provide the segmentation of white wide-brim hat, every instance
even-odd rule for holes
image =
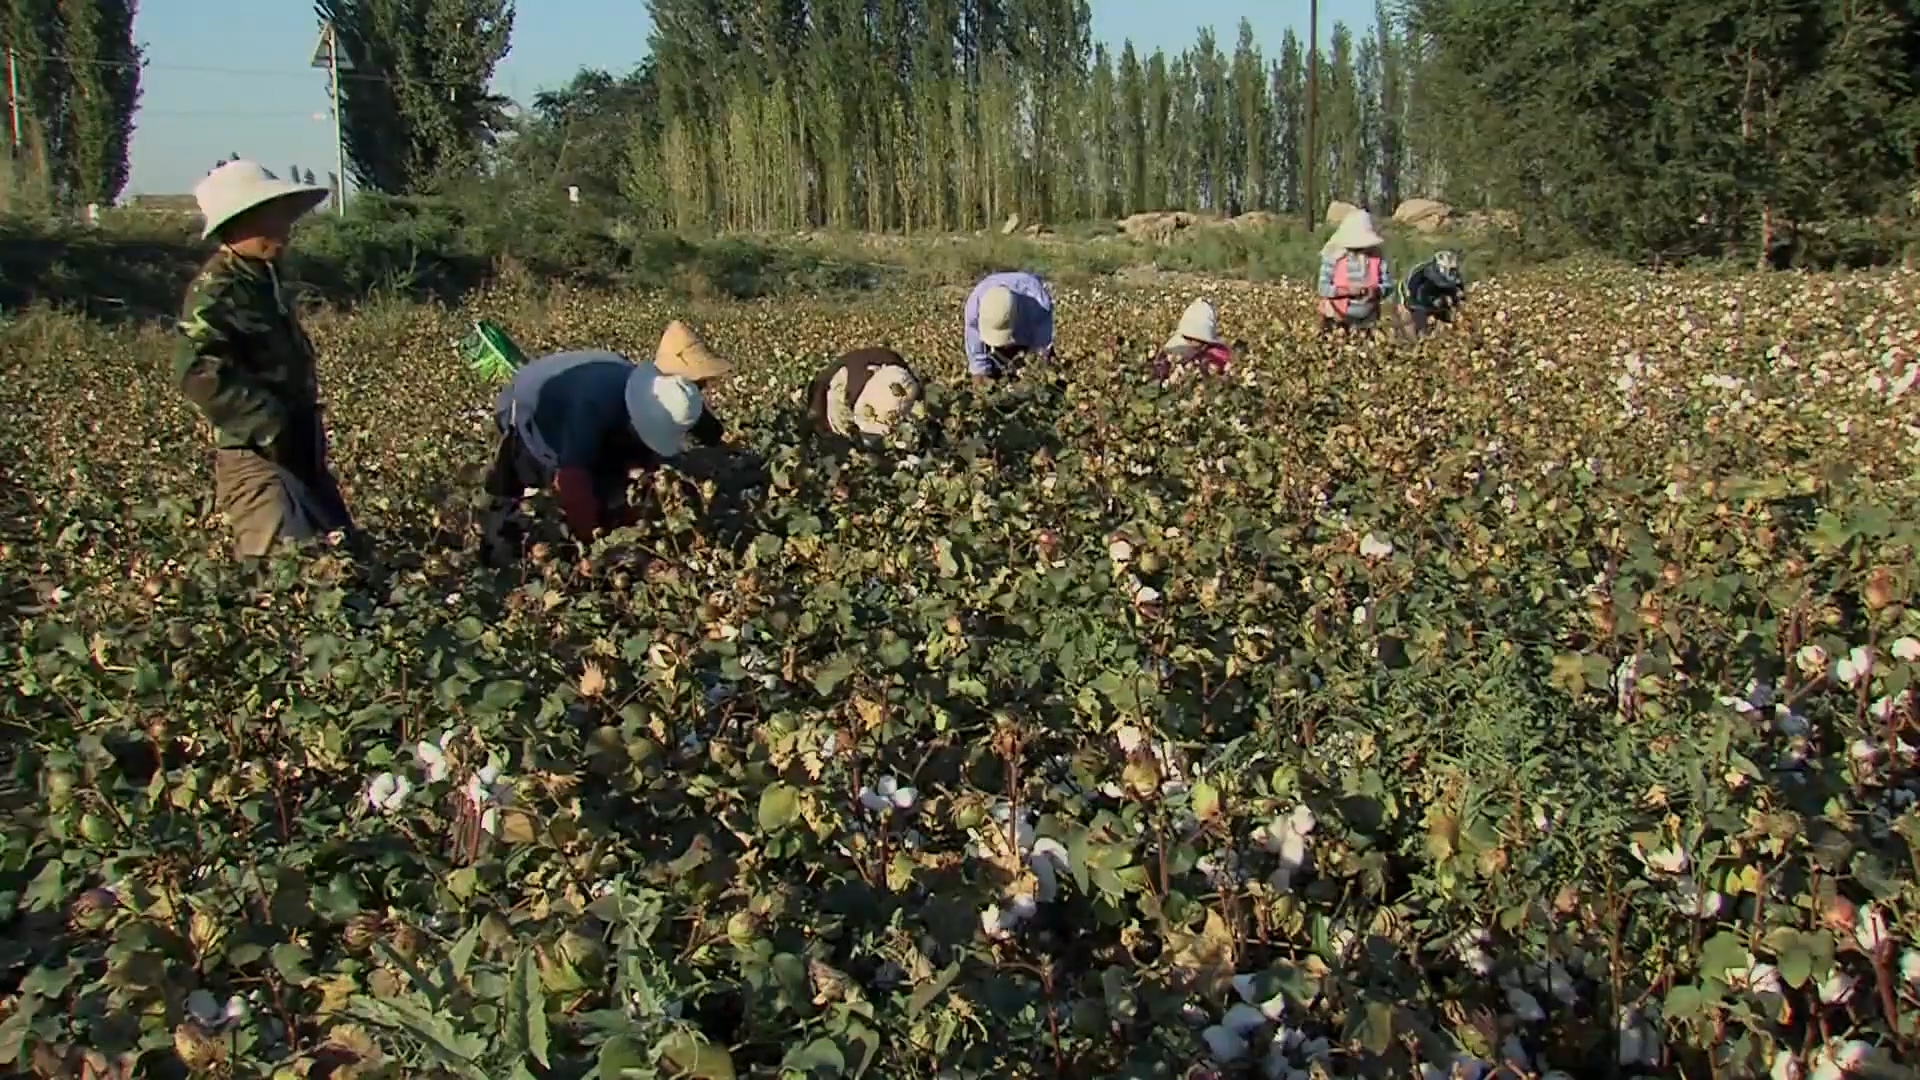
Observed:
[[[1375,229],[1369,213],[1363,210],[1356,210],[1347,214],[1341,221],[1323,249],[1326,253],[1361,250],[1380,246],[1385,240]]]
[[[904,419],[922,394],[918,378],[907,368],[897,365],[886,365],[874,369],[857,400],[850,404],[845,400],[849,374],[844,368],[834,374],[829,387],[828,425],[837,435],[848,436],[856,430],[864,434],[885,437]]]
[[[661,374],[652,363],[637,364],[626,384],[624,393],[629,422],[643,443],[662,458],[674,458],[684,451],[688,432],[701,417],[704,405],[700,389],[690,380],[681,376]]]
[[[1016,298],[1011,289],[1005,286],[993,286],[982,295],[978,311],[978,330],[981,340],[988,348],[995,349],[1005,347],[1013,342],[1015,335]]]
[[[205,222],[203,238],[212,237],[220,228],[246,212],[268,203],[284,199],[301,201],[300,213],[305,214],[330,197],[330,189],[280,179],[262,165],[251,161],[237,160],[223,164],[204,177],[194,188],[194,196]]]
[[[1217,313],[1212,304],[1203,299],[1196,299],[1187,308],[1180,319],[1176,332],[1181,337],[1210,344],[1220,344]]]

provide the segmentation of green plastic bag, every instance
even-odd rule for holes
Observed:
[[[482,320],[474,322],[471,330],[461,343],[461,351],[468,363],[478,375],[491,382],[503,382],[511,379],[516,370],[527,362],[524,354],[499,326],[489,321]]]

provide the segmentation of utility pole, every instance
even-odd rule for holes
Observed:
[[[343,69],[342,60],[347,59],[346,69],[351,71],[351,60],[340,55],[337,30],[330,20],[322,23],[320,38],[311,61],[311,66],[318,68],[324,67],[329,71],[332,102],[332,114],[336,147],[336,213],[344,215],[346,208],[346,172],[342,126],[341,91],[340,73]]]
[[[1317,100],[1318,78],[1317,29],[1318,0],[1310,0],[1309,23],[1309,49],[1307,82],[1306,129],[1303,167],[1305,172],[1305,221],[1310,234],[1317,228],[1318,219],[1317,208],[1316,178],[1318,160],[1317,145]]]
[[[22,139],[16,51],[9,45],[7,52],[7,68],[11,140],[11,155],[16,158],[20,156]]]

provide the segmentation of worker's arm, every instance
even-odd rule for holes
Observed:
[[[224,441],[267,449],[281,437],[287,421],[286,405],[254,379],[246,364],[242,330],[235,315],[235,286],[230,282],[216,281],[196,287],[177,326],[180,336],[173,364],[174,381],[181,392],[222,436]]]
[[[689,430],[689,436],[692,441],[702,446],[709,447],[717,446],[724,441],[726,434],[723,424],[709,408],[703,408],[700,417]]]
[[[1317,291],[1319,296],[1330,299],[1343,298],[1342,293],[1336,289],[1334,282],[1334,272],[1335,268],[1333,260],[1322,258],[1317,285]]]
[[[580,467],[565,467],[556,472],[554,483],[555,494],[570,532],[583,543],[589,541],[602,524],[601,505],[590,470]]]

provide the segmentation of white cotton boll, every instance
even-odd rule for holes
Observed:
[[[1287,823],[1292,831],[1303,837],[1312,834],[1317,824],[1317,820],[1309,807],[1304,804],[1300,804],[1292,811]]]
[[[1359,546],[1360,554],[1369,559],[1385,558],[1391,555],[1394,549],[1390,541],[1380,538],[1369,531],[1362,540]]]
[[[1847,657],[1837,661],[1835,668],[1835,676],[1842,682],[1851,687],[1870,677],[1874,669],[1875,659],[1873,651],[1865,646],[1860,646],[1852,649]]]
[[[1802,674],[1810,678],[1818,677],[1827,673],[1828,653],[1821,646],[1809,644],[1799,648],[1795,655],[1795,662]]]
[[[1202,1037],[1208,1048],[1209,1055],[1213,1061],[1223,1065],[1233,1063],[1245,1057],[1248,1051],[1247,1039],[1221,1024],[1207,1027],[1202,1033]]]
[[[1261,1028],[1267,1021],[1265,1014],[1257,1007],[1244,1003],[1235,1003],[1223,1016],[1222,1025],[1243,1038],[1248,1037]]]
[[[1538,1001],[1525,990],[1515,987],[1507,990],[1506,995],[1509,1008],[1515,1017],[1526,1023],[1536,1023],[1545,1019],[1545,1011]]]
[[[1308,850],[1306,838],[1290,830],[1281,838],[1277,855],[1282,871],[1290,873],[1297,871],[1305,865]]]
[[[1834,1005],[1842,1005],[1848,1003],[1854,996],[1857,984],[1855,979],[1843,970],[1835,967],[1820,984],[1818,990],[1819,998],[1823,1004]]]
[[[1920,661],[1920,640],[1910,636],[1903,636],[1892,643],[1890,650],[1893,656],[1901,660],[1909,662]],[[1920,365],[1916,365],[1915,370],[1920,370]]]
[[[1920,986],[1920,953],[1912,949],[1908,949],[1902,952],[1900,960],[1900,969],[1901,977],[1911,984]]]
[[[1783,1048],[1776,1051],[1770,1071],[1771,1080],[1803,1080],[1804,1070],[1796,1054],[1787,1049]]]
[[[1111,542],[1108,549],[1110,558],[1114,563],[1124,565],[1132,560],[1134,552],[1133,546],[1127,541],[1123,539],[1116,539]]]
[[[1145,733],[1138,727],[1131,725],[1122,725],[1116,732],[1116,738],[1123,752],[1130,754],[1135,752],[1146,743]]]
[[[1810,1080],[1840,1080],[1850,1074],[1857,1072],[1869,1056],[1871,1049],[1864,1041],[1848,1040],[1824,1047],[1816,1053]]]
[[[1486,977],[1492,972],[1495,963],[1492,955],[1485,946],[1491,937],[1485,930],[1463,931],[1455,940],[1454,947],[1456,954],[1465,966],[1477,976]]]

